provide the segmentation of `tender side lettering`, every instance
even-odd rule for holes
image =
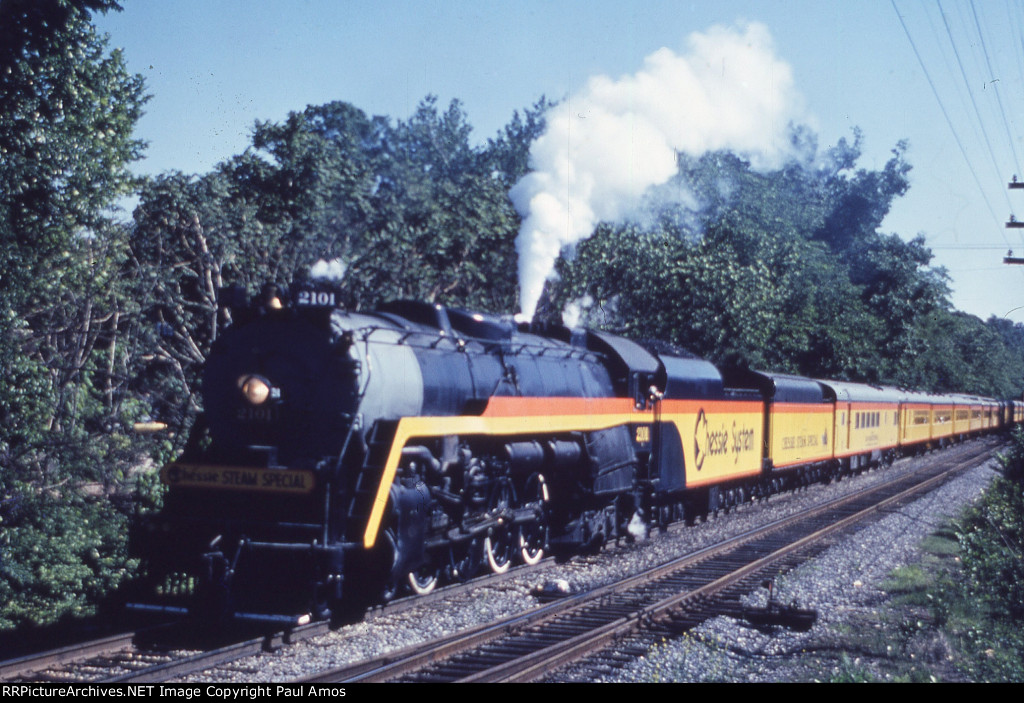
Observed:
[[[694,445],[696,469],[700,472],[707,457],[725,456],[732,453],[734,458],[734,463],[738,463],[741,454],[755,451],[755,431],[750,427],[740,425],[738,421],[733,420],[731,426],[724,423],[716,426],[708,417],[702,408],[698,414],[694,432]]]

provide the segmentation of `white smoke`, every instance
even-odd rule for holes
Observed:
[[[665,183],[676,173],[678,152],[694,155],[727,148],[748,158],[755,167],[768,168],[782,164],[789,148],[787,129],[799,116],[799,103],[789,66],[774,56],[769,31],[761,24],[751,24],[740,30],[717,27],[688,37],[689,53],[681,57],[664,47],[646,58],[641,72],[615,80],[605,76],[591,77],[582,93],[571,96],[546,114],[547,130],[530,148],[531,171],[509,193],[523,221],[517,241],[519,258],[520,304],[523,317],[531,320],[544,285],[562,248],[589,237],[599,221],[618,221],[630,213],[650,186]]]
[[[575,328],[579,325],[584,313],[593,305],[594,301],[591,296],[586,295],[567,303],[562,312],[562,321],[564,326],[568,328]]]
[[[329,261],[320,259],[310,268],[310,276],[314,279],[326,279],[334,281],[341,281],[343,278],[347,269],[347,265],[340,259],[333,259]]]

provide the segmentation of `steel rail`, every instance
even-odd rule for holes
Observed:
[[[130,648],[136,635],[135,632],[117,634],[86,642],[66,646],[36,654],[31,654],[0,662],[0,681],[11,681],[46,669],[64,665],[90,657],[109,654]]]
[[[134,657],[145,658],[155,653],[138,645],[140,634],[151,640],[154,631],[148,630],[123,633],[20,657],[0,663],[0,681],[49,680],[74,680],[75,668],[122,670],[127,667],[114,658],[121,654],[123,659]],[[249,656],[253,656],[330,632],[331,626],[329,622],[317,622],[287,630],[278,630],[218,648],[125,672],[96,677],[95,673],[80,680],[100,683],[138,683],[161,682],[214,668]],[[469,591],[481,585],[496,584],[530,571],[550,566],[554,560],[547,558],[535,565],[519,565],[502,574],[490,574],[462,583],[449,584],[423,596],[410,596],[370,608],[362,615],[366,621],[401,612]]]
[[[694,590],[674,595],[598,629],[459,680],[459,682],[525,682],[532,681],[611,643],[624,635],[636,631],[644,622],[654,622],[681,606],[711,597],[727,588],[828,537],[861,522],[878,513],[931,490],[948,480],[950,476],[985,461],[992,456],[995,450],[987,449],[976,456],[958,463],[946,470],[881,501],[815,531]],[[865,492],[869,494],[884,488],[880,486]],[[862,496],[858,493],[850,496],[850,501]]]

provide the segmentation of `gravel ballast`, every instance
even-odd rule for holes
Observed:
[[[894,569],[918,561],[921,542],[969,503],[979,497],[995,474],[997,463],[993,460],[964,474],[935,491],[852,535],[776,581],[776,598],[782,602],[797,601],[802,608],[816,608],[820,617],[810,632],[802,633],[779,629],[769,635],[724,616],[708,621],[683,637],[657,644],[648,655],[603,680],[620,682],[693,681],[759,682],[841,679],[849,666],[878,680],[892,679],[892,671],[857,653],[843,650],[850,628],[886,628],[882,612],[892,600],[881,586]],[[928,642],[917,655],[924,667],[952,657],[943,641]],[[751,605],[764,605],[768,592],[760,591],[749,595],[745,602]],[[905,631],[925,627],[923,622],[888,623]],[[573,680],[570,674],[560,680]]]

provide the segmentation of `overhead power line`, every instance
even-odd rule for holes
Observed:
[[[921,68],[938,103],[941,111],[951,131],[971,174],[994,221],[998,222],[1000,219],[996,214],[989,200],[968,154],[936,87],[935,83],[930,74],[907,26],[902,15],[897,8],[894,0],[890,0],[893,9],[901,25]]]
[[[994,150],[973,90],[971,86],[971,82],[968,78],[965,68],[945,11],[942,6],[941,0],[937,0],[939,11],[964,84],[966,89],[987,149],[992,162],[995,177],[1000,180],[1004,177],[1001,172]],[[1007,196],[1007,203],[1008,209],[1012,210],[1012,204]],[[918,53],[918,58],[923,67],[923,61]],[[933,92],[937,92],[933,84]]]
[[[1020,164],[1001,95],[998,76],[993,67],[977,12],[974,0],[971,0],[971,9],[975,24],[980,40],[990,78],[986,85],[991,85],[995,93],[1002,120],[1013,157],[1014,167],[1014,173],[1021,173]]]

